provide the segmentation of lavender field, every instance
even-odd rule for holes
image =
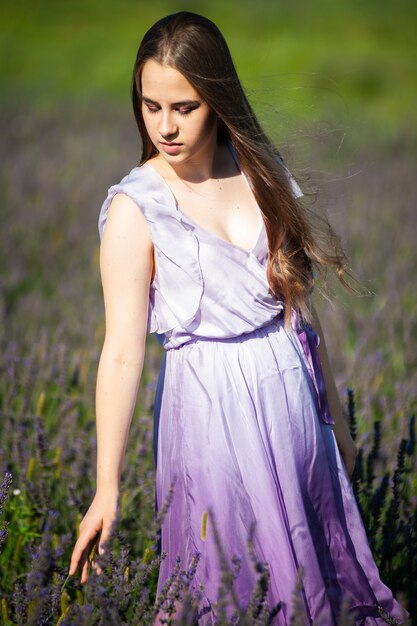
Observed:
[[[1,494],[0,539],[0,619],[2,624],[54,624],[69,625],[152,624],[157,573],[156,540],[157,521],[154,517],[154,470],[152,452],[152,402],[162,349],[150,336],[147,357],[131,431],[122,483],[120,515],[109,552],[101,557],[105,572],[99,577],[92,572],[87,586],[74,579],[66,580],[78,523],[90,504],[95,488],[95,435],[94,390],[96,370],[104,335],[104,315],[98,265],[99,243],[97,227],[98,211],[108,188],[137,163],[140,148],[131,114],[125,107],[110,105],[92,109],[63,107],[43,114],[24,107],[3,108],[1,162],[2,223],[0,249],[1,376],[0,381],[1,422],[0,445]],[[307,206],[326,212],[344,240],[352,270],[362,282],[362,296],[350,295],[334,286],[331,302],[322,297],[317,285],[317,300],[338,384],[360,452],[353,482],[374,555],[384,581],[417,619],[417,499],[415,415],[417,404],[417,295],[415,284],[417,265],[415,202],[415,144],[405,134],[376,147],[357,144],[349,149],[349,158],[340,158],[340,136],[306,128],[302,138],[281,146],[291,168],[305,191]],[[166,603],[180,592],[186,599],[183,615],[174,623],[192,624],[191,570],[174,572]],[[241,624],[269,624],[268,612],[262,601],[268,574],[261,568],[252,606],[241,614]],[[226,597],[234,577],[227,571],[222,584]]]

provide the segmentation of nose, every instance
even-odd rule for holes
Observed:
[[[162,111],[159,122],[159,127],[158,129],[162,137],[166,138],[177,134],[178,130],[177,124],[174,119],[173,112],[171,111]]]

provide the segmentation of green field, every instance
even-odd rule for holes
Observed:
[[[261,0],[255,3],[249,0],[164,2],[159,0],[150,3],[121,0],[116,3],[105,0],[58,2],[41,0],[36,3],[3,0],[1,9],[0,58],[1,97],[4,103],[12,99],[36,108],[54,108],[62,102],[77,106],[81,104],[92,106],[104,100],[128,101],[131,71],[139,41],[147,28],[165,14],[185,9],[205,14],[217,23],[227,38],[244,84],[276,131],[280,132],[289,122],[297,127],[303,122],[342,126],[348,135],[363,136],[368,140],[395,136],[399,133],[416,136],[416,114],[417,78],[415,70],[416,46],[415,28],[417,7],[411,0],[400,0],[394,4],[372,0],[360,1],[346,0],[313,2],[306,0],[283,1]]]

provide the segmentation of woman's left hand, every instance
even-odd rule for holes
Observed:
[[[339,450],[347,470],[349,477],[351,478],[355,467],[357,452],[357,447],[350,433],[347,422],[342,417],[333,425],[333,429]]]
[[[336,423],[332,426],[339,450],[347,470],[348,475],[351,479],[355,466],[357,453],[357,447],[351,436],[348,423],[344,417],[342,408],[338,392],[331,369],[323,332],[317,313],[314,306],[312,306],[313,323],[313,327],[320,339],[318,347],[318,351],[324,380],[330,413]]]

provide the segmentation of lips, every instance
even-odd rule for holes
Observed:
[[[171,142],[160,142],[161,147],[164,152],[168,154],[175,155],[179,153],[182,145],[181,143]]]

